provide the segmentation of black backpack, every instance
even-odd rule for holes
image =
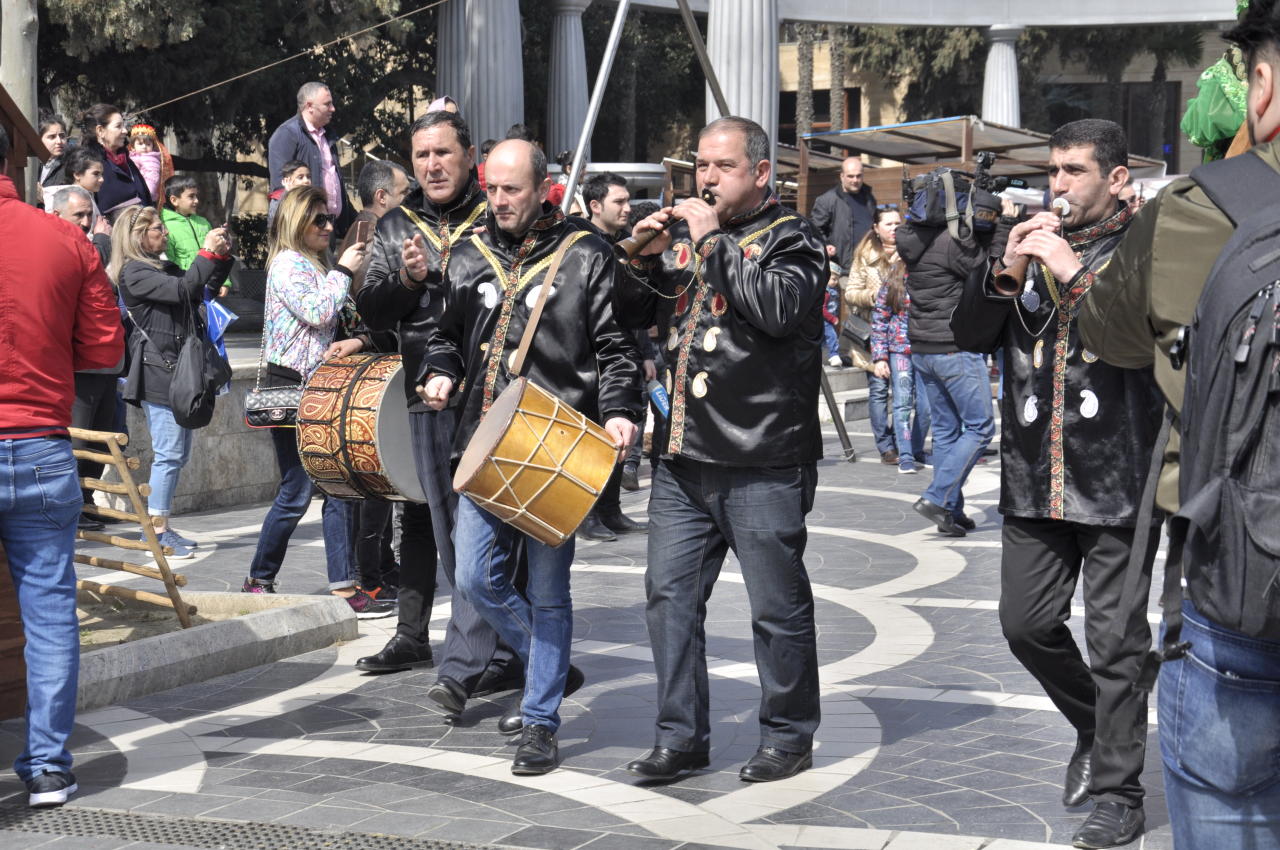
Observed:
[[[1197,168],[1191,175],[1218,208],[1230,218],[1236,230],[1217,259],[1201,294],[1191,326],[1183,331],[1187,387],[1181,413],[1180,511],[1170,521],[1170,540],[1180,544],[1188,594],[1200,613],[1228,629],[1268,640],[1280,640],[1280,202],[1280,175],[1252,152]]]

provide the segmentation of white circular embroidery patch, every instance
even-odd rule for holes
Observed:
[[[1023,417],[1026,424],[1034,423],[1038,416],[1038,410],[1037,405],[1038,401],[1038,397],[1033,394],[1026,399],[1023,408]]]
[[[486,309],[493,309],[497,303],[497,290],[493,283],[486,281],[478,285],[478,291],[482,298]]]
[[[1094,418],[1099,412],[1099,402],[1095,393],[1090,390],[1084,390],[1081,394],[1081,407],[1080,411],[1082,416],[1089,419]]]

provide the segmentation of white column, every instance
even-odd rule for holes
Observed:
[[[489,138],[501,140],[512,123],[524,122],[523,83],[523,54],[518,0],[469,0],[467,9],[468,45],[467,60],[468,106],[463,116],[468,122],[476,145]]]
[[[435,91],[435,97],[447,95],[457,101],[464,118],[470,120],[470,99],[467,87],[467,60],[468,52],[467,5],[466,0],[452,0],[439,9],[437,36],[437,73]]]
[[[588,109],[589,93],[582,16],[593,0],[554,0],[552,7],[553,15],[547,97],[547,125],[546,152],[552,158],[564,150],[575,150]],[[590,159],[589,140],[585,158]]]
[[[1022,27],[1002,25],[989,27],[987,33],[989,48],[985,66],[982,108],[982,119],[1014,127],[1020,126],[1020,104],[1016,42],[1022,31]]]
[[[768,134],[771,144],[776,144],[777,132],[779,78],[778,61],[778,33],[779,29],[778,0],[709,0],[708,23],[708,52],[731,113],[758,122]],[[706,99],[707,123],[721,116],[708,87]]]

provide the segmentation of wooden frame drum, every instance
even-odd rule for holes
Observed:
[[[453,487],[496,516],[546,545],[559,546],[571,537],[600,496],[619,457],[619,449],[603,428],[526,378],[516,379],[502,392],[481,421],[461,459],[454,478]]]
[[[358,354],[327,361],[319,367],[305,384],[297,415],[297,442],[302,465],[317,487],[330,496],[347,499],[374,498],[395,501],[426,502],[426,498],[417,476],[404,391],[404,374],[399,354]]]

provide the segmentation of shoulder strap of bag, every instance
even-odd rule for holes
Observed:
[[[1280,180],[1280,173],[1270,167],[1257,155],[1250,151],[1237,156],[1199,166],[1189,174],[1217,207],[1229,217],[1236,226],[1251,214],[1260,210],[1274,202],[1274,193],[1268,188]]]
[[[954,240],[960,241],[959,224],[960,215],[957,204],[953,173],[949,170],[944,170],[941,174],[941,181],[944,187],[945,209],[948,230]]]
[[[534,307],[527,323],[511,369],[513,375],[518,376],[522,374],[525,360],[529,350],[553,282],[567,249],[574,240],[574,233],[568,233],[560,243],[550,264]]]

